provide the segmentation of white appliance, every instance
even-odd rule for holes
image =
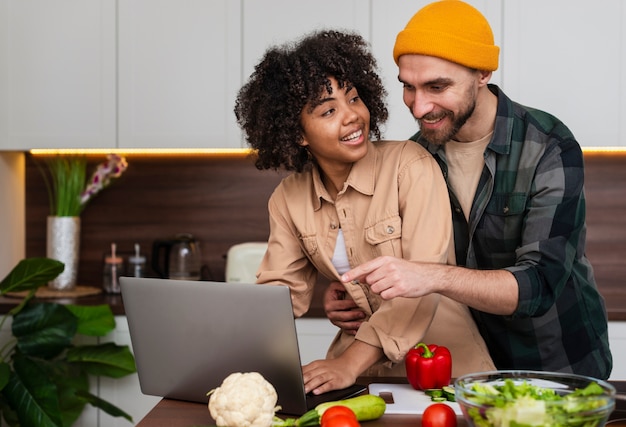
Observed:
[[[233,245],[229,250],[227,254],[226,263],[225,278],[226,282],[251,283],[256,283],[256,273],[264,255],[267,249],[267,242],[246,242],[239,244]]]

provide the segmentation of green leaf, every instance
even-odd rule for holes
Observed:
[[[77,393],[78,395],[93,406],[98,408],[104,411],[108,414],[115,417],[123,417],[132,423],[133,421],[132,417],[128,414],[119,408],[112,404],[86,391],[82,391]]]
[[[14,317],[12,327],[13,334],[17,339],[17,347],[25,354],[49,359],[54,357],[70,346],[77,329],[78,319],[63,305],[51,303],[42,303],[40,304],[30,304]]]
[[[88,391],[90,385],[87,373],[78,367],[64,361],[65,360],[56,360],[50,361],[40,361],[42,368],[46,370],[50,379],[56,384],[61,415],[64,427],[73,425],[83,412],[85,406],[88,402],[79,396],[80,391]]]
[[[68,350],[67,357],[68,362],[80,364],[83,369],[90,374],[98,376],[105,376],[115,378],[119,378],[136,372],[135,359],[127,346],[120,346],[113,343],[105,343],[98,345],[74,347]]]
[[[4,362],[0,362],[0,390],[1,390],[5,387],[8,382],[10,376],[11,370],[11,369],[10,365]]]
[[[9,381],[3,392],[7,401],[16,414],[22,426],[55,427],[61,427],[62,425],[56,385],[48,379],[45,371],[35,362],[27,357],[17,354],[14,360],[14,372],[10,377]]]
[[[65,307],[74,314],[78,319],[78,333],[83,335],[92,336],[104,336],[113,331],[115,327],[115,319],[110,307],[111,306],[104,304],[106,305],[90,306],[68,305]]]
[[[0,284],[0,294],[4,294],[8,292],[16,292],[36,289],[57,277],[64,269],[64,265],[62,262],[48,258],[28,258],[19,262]]]
[[[81,203],[81,194],[85,188],[86,184],[86,171],[87,161],[85,156],[55,156],[47,159],[48,172],[42,170],[42,172],[48,188],[51,207],[51,215],[60,216],[79,216],[84,206]]]

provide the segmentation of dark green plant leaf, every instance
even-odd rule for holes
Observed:
[[[19,262],[0,284],[0,294],[4,294],[8,292],[16,292],[36,289],[57,277],[64,269],[64,263],[48,258],[28,258]]]
[[[11,369],[10,365],[4,362],[0,362],[0,390],[1,390],[5,387],[8,382],[10,376],[11,370]]]
[[[68,350],[66,357],[68,362],[80,364],[81,368],[92,375],[119,378],[136,372],[136,369],[134,357],[127,346],[120,346],[113,343],[105,343],[98,345],[74,347]]]
[[[62,427],[62,425],[56,385],[48,379],[45,371],[36,362],[25,356],[16,353],[14,360],[14,371],[11,375],[8,383],[3,392],[7,401],[16,414],[22,426],[55,427]]]
[[[72,305],[67,305],[66,308],[72,312],[78,319],[78,328],[77,332],[80,334],[90,336],[104,336],[113,331],[115,327],[115,319],[113,314],[109,305],[88,306]]]
[[[40,365],[47,373],[49,377],[56,385],[61,415],[64,427],[73,425],[83,412],[85,406],[88,402],[79,396],[80,391],[88,391],[90,386],[88,375],[79,367],[71,364],[61,359],[56,359],[52,361],[40,360]]]
[[[25,354],[49,359],[59,355],[62,351],[70,346],[78,325],[78,320],[64,305],[52,303],[40,303],[27,305],[21,312],[14,316],[12,327],[13,334],[17,339],[17,347]]]
[[[112,404],[88,392],[83,391],[78,393],[79,396],[84,399],[93,406],[98,408],[104,411],[108,414],[115,417],[123,417],[132,423],[133,421],[132,417],[128,414],[119,408]]]

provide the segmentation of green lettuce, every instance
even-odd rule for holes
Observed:
[[[472,407],[468,410],[468,414],[473,420],[476,427],[536,427],[540,426],[561,427],[595,427],[602,424],[610,410],[595,413],[596,409],[607,406],[609,399],[604,395],[604,390],[596,382],[592,382],[584,388],[578,389],[571,393],[562,396],[554,389],[537,386],[526,381],[516,383],[511,379],[505,379],[503,383],[498,385],[483,383],[476,383],[470,386],[470,390],[479,395],[467,395],[467,400],[483,408]]]

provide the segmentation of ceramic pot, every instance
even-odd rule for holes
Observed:
[[[46,256],[64,263],[65,267],[62,273],[52,281],[48,283],[48,287],[55,290],[73,290],[76,286],[78,263],[80,247],[80,217],[65,217],[49,216],[47,219],[47,249]]]

